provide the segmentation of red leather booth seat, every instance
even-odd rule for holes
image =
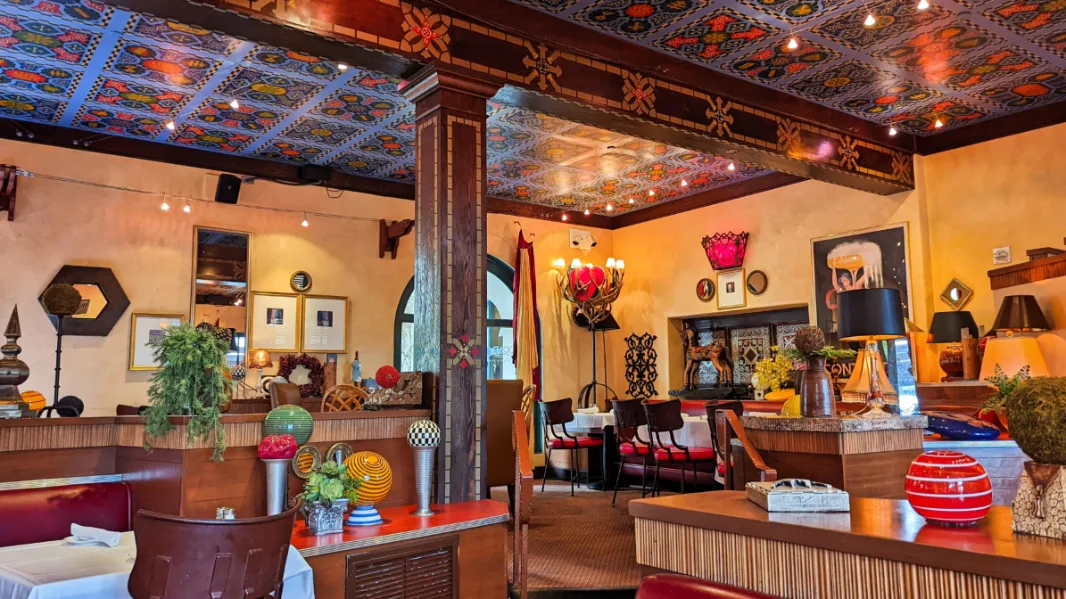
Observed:
[[[644,578],[639,587],[635,599],[779,599],[772,596],[710,581],[672,574],[656,574]]]
[[[0,491],[0,547],[59,540],[69,536],[71,523],[123,532],[132,530],[130,489],[124,482],[73,485],[47,488]]]

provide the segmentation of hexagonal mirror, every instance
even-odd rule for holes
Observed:
[[[95,284],[76,283],[72,286],[78,291],[81,296],[81,302],[77,310],[72,316],[72,318],[79,319],[93,319],[97,318],[107,305],[108,301],[99,285]]]

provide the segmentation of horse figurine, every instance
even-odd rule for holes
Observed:
[[[697,345],[695,332],[690,326],[686,325],[683,331],[683,349],[685,360],[684,387],[686,391],[695,389],[699,370],[699,363],[706,361],[710,361],[718,373],[718,385],[731,385],[733,381],[733,374],[732,365],[725,350],[725,345],[717,342],[702,346]]]

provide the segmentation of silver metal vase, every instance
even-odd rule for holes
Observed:
[[[413,514],[417,516],[431,516],[435,513],[430,509],[434,458],[436,447],[413,447],[415,472],[415,488],[417,496],[417,509]]]
[[[286,509],[287,499],[287,489],[288,467],[291,460],[285,459],[262,459],[266,466],[267,515],[273,515],[281,513]]]

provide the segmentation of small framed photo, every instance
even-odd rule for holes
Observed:
[[[994,248],[992,252],[993,256],[993,265],[1001,265],[1010,264],[1012,260],[1011,246],[1003,246],[1005,247]]]
[[[279,293],[252,291],[249,306],[251,316],[247,347],[251,350],[264,349],[276,352],[295,352],[299,350],[300,316],[300,303],[298,294]]]
[[[737,270],[719,273],[717,276],[717,285],[718,309],[726,309],[744,307],[746,303],[745,280],[745,270]]]
[[[169,327],[179,325],[185,317],[180,314],[155,314],[134,312],[131,316],[130,345],[129,352],[129,371],[157,371],[161,368],[154,360],[155,349],[153,344],[161,340]]]
[[[347,340],[349,301],[348,297],[307,295],[303,297],[302,351],[306,353],[318,353],[347,354]]]

